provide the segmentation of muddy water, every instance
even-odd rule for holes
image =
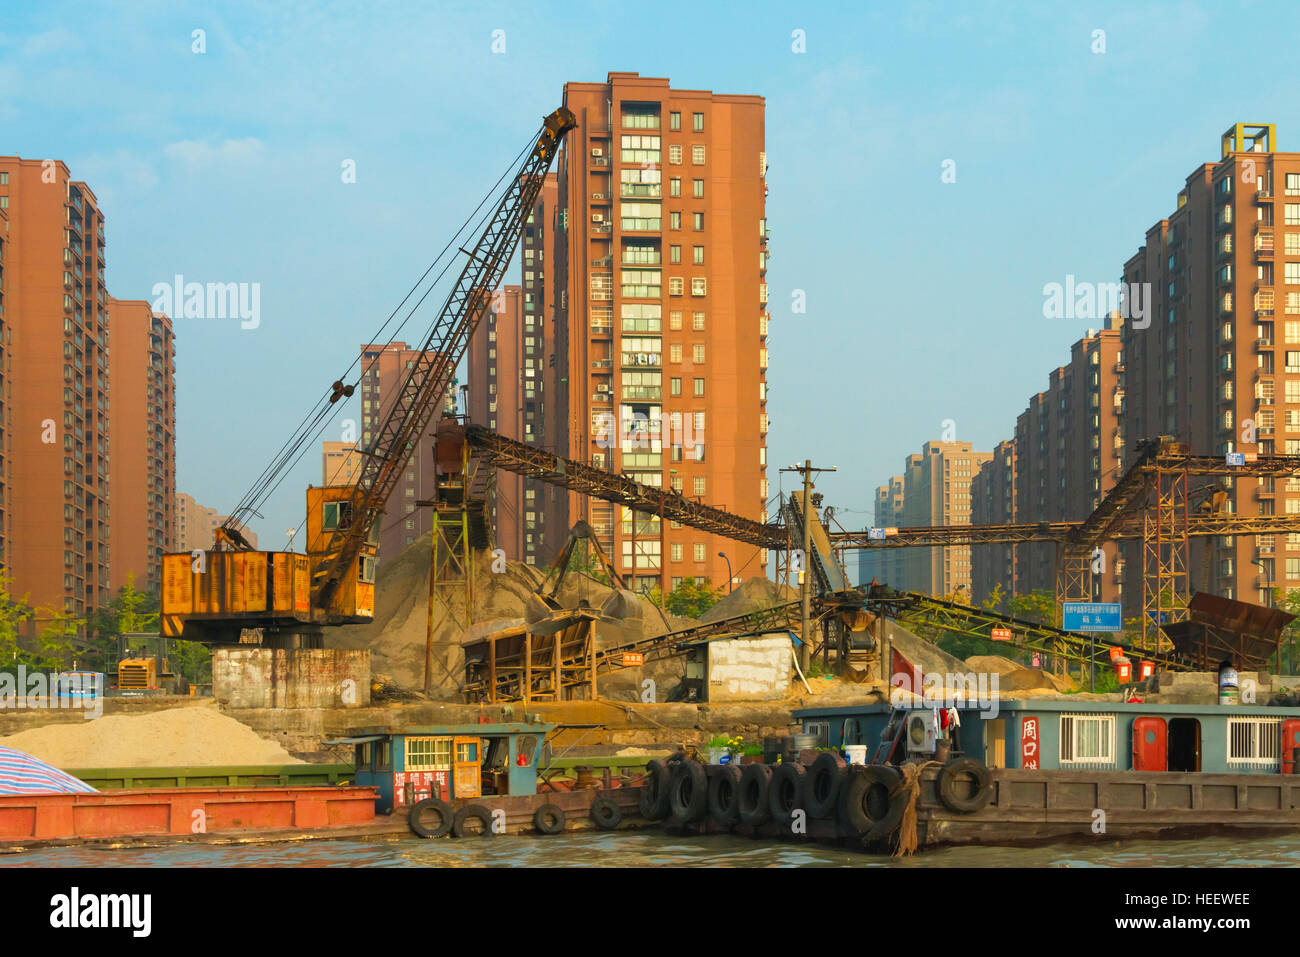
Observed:
[[[493,839],[328,841],[241,847],[176,847],[124,850],[104,850],[82,847],[39,850],[16,855],[0,855],[0,867],[116,866],[455,867],[1024,867],[1191,866],[1214,867],[1300,866],[1300,834],[1247,839],[1226,837],[1179,841],[1082,841],[1031,848],[980,847],[939,849],[900,861],[822,845],[767,844],[740,837],[679,837],[650,831],[613,833],[579,833],[550,837],[498,837]]]

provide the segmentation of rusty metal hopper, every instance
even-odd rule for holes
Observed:
[[[642,611],[642,601],[634,592],[623,588],[614,588],[606,600],[602,603],[600,611],[601,617],[609,621],[620,622],[641,620],[643,616]]]

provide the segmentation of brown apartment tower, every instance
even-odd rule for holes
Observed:
[[[416,504],[433,488],[434,436],[439,412],[419,439],[389,500],[387,510],[379,520],[378,564],[395,558],[409,545],[432,528],[431,509]],[[402,384],[422,355],[418,348],[413,349],[400,340],[387,343],[366,344],[361,347],[361,449],[367,449],[400,392]],[[454,413],[456,409],[456,381],[453,377],[443,401],[442,410]],[[344,484],[341,475],[331,484]]]
[[[975,451],[970,442],[930,441],[923,446],[921,452],[909,455],[905,463],[900,526],[941,526],[971,524],[972,504],[972,483],[981,466],[990,459],[992,453]],[[942,596],[964,592],[969,597],[971,585],[971,545],[903,549],[900,563],[901,583],[888,582],[892,587]]]
[[[1159,435],[1173,435],[1199,453],[1220,455],[1230,451],[1300,454],[1300,153],[1276,152],[1276,128],[1270,124],[1234,124],[1221,138],[1220,159],[1196,167],[1178,194],[1176,210],[1148,230],[1145,243],[1123,267],[1126,283],[1150,283],[1150,324],[1142,329],[1130,322],[1124,328],[1125,392],[1124,434],[1126,445]],[[1192,543],[1190,588],[1246,601],[1269,603],[1271,588],[1300,589],[1300,535],[1264,535],[1201,539]],[[1300,512],[1300,481],[1245,478],[1222,480],[1237,515]]]
[[[1105,330],[1090,332],[1072,346],[1070,363],[1051,372],[1048,389],[1032,397],[1025,411],[1017,419],[1015,438],[1015,523],[1074,521],[1086,519],[1115,484],[1123,466],[1121,424],[1124,393],[1120,380],[1123,363],[1120,316],[1111,316]],[[1024,595],[1036,590],[1055,595],[1057,550],[1053,543],[1027,543],[1015,548],[1015,593]],[[1103,543],[1104,572],[1092,575],[1093,601],[1120,601],[1123,560],[1114,543]]]
[[[556,240],[555,260],[549,266],[562,403],[548,412],[569,456],[755,519],[766,517],[767,227],[763,97],[671,89],[667,79],[615,72],[603,83],[567,83],[563,100],[579,121],[558,160],[557,209],[544,219]],[[766,551],[660,521],[657,516],[637,516],[599,500],[570,495],[568,518],[591,522],[621,572],[637,587],[670,589],[691,577],[725,589],[729,564],[736,579],[765,574]]]
[[[993,449],[992,457],[981,465],[971,484],[971,525],[1009,524],[1015,522],[1017,503],[1016,487],[1017,453],[1016,440],[1000,441]],[[1015,563],[1018,546],[1007,544],[971,546],[971,587],[973,604],[981,605],[999,589],[1004,600],[997,605],[997,610],[1008,611],[1006,600],[1017,594],[1015,579]]]
[[[8,422],[5,431],[5,484],[10,495],[5,562],[16,596],[27,595],[31,605],[66,609],[78,614],[105,605],[110,597],[109,427],[108,298],[104,277],[105,224],[93,193],[85,183],[73,181],[62,161],[0,157],[0,204],[8,218],[4,268]]]
[[[109,433],[110,483],[111,588],[114,593],[130,579],[138,590],[157,591],[161,585],[161,554],[174,549],[178,530],[175,512],[175,436],[174,337],[170,319],[141,300],[120,300],[108,297],[110,381],[112,385],[112,426]]]

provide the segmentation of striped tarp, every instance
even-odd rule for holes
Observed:
[[[18,795],[64,793],[97,793],[96,789],[82,781],[23,752],[0,746],[0,795]]]

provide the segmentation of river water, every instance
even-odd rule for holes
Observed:
[[[1300,834],[1271,837],[1212,837],[1195,840],[1135,841],[1084,840],[1029,848],[967,847],[931,850],[906,859],[893,859],[817,844],[770,843],[732,836],[686,837],[636,830],[607,833],[579,832],[549,837],[521,836],[452,840],[389,839],[321,841],[260,845],[220,846],[177,846],[135,849],[53,848],[0,857],[0,867],[230,866],[235,867],[876,867],[1217,867],[1300,866]]]

